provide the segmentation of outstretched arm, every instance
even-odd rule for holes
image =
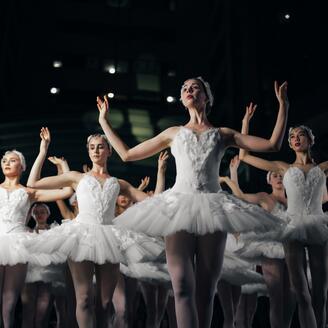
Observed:
[[[279,104],[279,111],[277,117],[276,123],[271,136],[270,139],[267,139],[249,135],[244,135],[234,130],[227,128],[220,128],[222,135],[227,139],[227,146],[231,146],[241,148],[252,151],[261,152],[269,152],[276,151],[280,150],[284,135],[287,121],[289,104],[287,96],[287,82],[284,82],[280,87],[276,81],[275,84],[275,91]]]
[[[158,169],[157,176],[156,185],[155,189],[154,194],[158,194],[164,191],[165,189],[165,176],[167,165],[167,160],[169,157],[169,155],[167,151],[165,151],[160,153],[158,161]]]
[[[39,154],[35,160],[30,172],[27,183],[27,186],[32,186],[35,182],[39,180],[41,175],[41,171],[46,157],[47,155],[48,148],[51,141],[51,135],[49,129],[46,127],[42,127],[40,133],[40,138],[41,138]]]
[[[177,130],[177,127],[169,128],[159,134],[153,138],[145,141],[132,148],[130,148],[127,146],[113,129],[107,117],[108,115],[109,107],[108,100],[107,96],[104,96],[103,100],[99,97],[97,97],[97,105],[99,112],[99,122],[105,134],[109,141],[120,157],[124,161],[132,161],[139,160],[150,157],[163,150],[166,148],[168,148]]]

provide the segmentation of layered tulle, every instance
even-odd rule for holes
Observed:
[[[177,192],[172,190],[168,190],[161,194],[154,196],[134,205],[114,220],[115,225],[123,226],[134,230],[141,231],[147,234],[155,236],[166,236],[182,230],[201,235],[217,231],[236,232],[254,231],[263,232],[274,229],[283,224],[283,221],[273,216],[258,206],[243,201],[223,191],[215,193],[197,193]]]
[[[26,241],[25,245],[29,251],[30,255],[30,260],[34,262],[43,257],[46,260],[41,264],[46,266],[49,262],[54,263],[62,263],[69,259],[76,262],[89,261],[99,264],[109,263],[121,263],[140,262],[153,260],[163,256],[164,252],[164,244],[159,240],[119,228],[112,225],[89,224],[76,220],[72,220],[50,230],[45,232],[34,240]]]

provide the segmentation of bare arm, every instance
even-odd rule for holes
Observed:
[[[71,220],[75,218],[74,213],[71,211],[63,200],[57,200],[56,203],[58,207],[62,217],[67,220]]]
[[[48,177],[43,178],[38,181],[35,182],[32,187],[38,189],[55,189],[67,187],[72,187],[74,190],[79,181],[82,177],[83,174],[79,172],[75,171],[70,171],[68,172],[60,175]]]
[[[283,172],[288,168],[289,164],[279,161],[269,161],[249,154],[247,150],[241,148],[239,152],[239,159],[243,161],[248,164],[260,169],[268,171]],[[249,123],[254,114],[256,107],[251,104],[246,107],[245,115],[242,121],[242,128],[241,132],[243,136],[247,137],[249,129]]]
[[[155,189],[154,194],[158,194],[164,191],[165,189],[165,176],[167,165],[167,158],[168,160],[169,155],[167,151],[160,153],[158,161],[158,169],[157,176],[156,185]]]
[[[144,192],[132,186],[131,184],[124,180],[120,179],[119,178],[120,189],[120,193],[125,196],[129,198],[134,202],[138,202],[143,200],[149,196]]]
[[[168,148],[178,128],[176,127],[169,128],[152,138],[143,142],[132,148],[130,148],[127,146],[113,129],[107,118],[107,114],[109,110],[109,106],[107,96],[104,96],[104,101],[97,97],[97,105],[99,112],[99,122],[106,136],[113,147],[123,161],[132,161],[139,160],[150,157],[163,150]]]
[[[275,91],[279,104],[279,111],[277,117],[276,123],[271,136],[270,139],[267,139],[249,135],[244,135],[234,130],[227,128],[221,128],[220,130],[222,134],[227,140],[227,146],[231,146],[241,148],[252,151],[261,152],[269,152],[276,151],[280,150],[284,135],[287,121],[289,104],[287,96],[287,82],[285,82],[279,87],[276,81],[275,84]]]
[[[48,148],[51,141],[51,135],[49,129],[46,127],[42,127],[40,133],[40,138],[41,138],[39,154],[35,160],[30,172],[27,183],[27,186],[32,186],[36,181],[40,179],[41,173],[42,168],[47,155]]]

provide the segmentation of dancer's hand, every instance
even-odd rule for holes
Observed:
[[[99,111],[99,122],[107,121],[107,117],[109,110],[109,105],[107,96],[106,95],[102,97],[104,98],[102,100],[101,97],[98,96],[96,99],[97,103],[97,107]]]
[[[141,182],[137,189],[142,191],[147,188],[147,185],[148,187],[150,181],[150,177],[147,176],[145,177],[142,179],[141,178]]]
[[[238,155],[236,155],[231,159],[229,167],[231,173],[232,171],[237,172],[238,170],[238,168],[240,164],[240,160]]]
[[[40,131],[40,136],[41,140],[40,147],[40,152],[47,153],[48,148],[51,141],[51,135],[49,129],[46,127],[42,127]]]
[[[160,153],[158,160],[158,171],[160,171],[165,172],[167,167],[167,159],[169,158],[169,154],[168,151],[164,151]]]
[[[284,82],[279,86],[277,81],[275,81],[274,84],[275,93],[278,100],[279,104],[289,105],[289,102],[287,94],[287,81]]]
[[[243,119],[243,123],[244,123],[248,124],[251,119],[253,116],[256,110],[257,106],[258,105],[254,104],[251,102],[247,107],[246,105],[246,109],[245,114]]]
[[[66,161],[64,157],[61,157],[51,156],[47,158],[49,159],[48,160],[52,163],[57,166],[62,166]]]
[[[219,182],[219,184],[227,183],[227,182],[230,178],[226,176],[220,176],[218,180]]]

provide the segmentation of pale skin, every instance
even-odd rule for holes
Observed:
[[[107,263],[99,265],[89,261],[75,262],[69,259],[69,265],[72,276],[75,289],[77,307],[76,308],[76,316],[79,327],[93,327],[95,324],[94,320],[93,297],[93,284],[92,282],[94,270],[96,274],[97,288],[99,292],[97,294],[97,325],[101,325],[106,326],[110,320],[111,312],[111,302],[114,290],[117,282],[119,271],[119,264]],[[95,177],[102,186],[110,176],[107,170],[107,161],[112,152],[107,143],[101,136],[91,138],[88,144],[88,153],[92,163],[92,167],[88,173],[83,173],[76,171],[70,171],[56,176],[39,179],[43,162],[46,156],[46,152],[40,153],[32,169],[33,173],[32,178],[28,180],[31,187],[44,189],[65,188],[76,190],[77,186],[85,174]],[[135,188],[124,180],[118,179],[121,194],[131,198],[134,201],[140,201],[147,197],[147,194]]]
[[[1,161],[1,166],[5,179],[0,185],[0,187],[8,191],[9,193],[17,189],[24,189],[27,193],[31,202],[49,202],[54,201],[57,199],[64,199],[70,197],[70,191],[66,188],[63,189],[47,190],[34,189],[24,186],[20,183],[20,179],[23,172],[22,164],[18,155],[14,153],[9,153],[3,157]],[[5,265],[7,266],[0,266],[0,288],[2,299],[2,315],[4,327],[10,327],[13,325],[15,308],[19,296],[24,285],[26,273],[27,265],[22,263],[20,263],[13,266]],[[41,129],[41,135],[47,134],[47,131]],[[42,143],[43,148],[47,143]]]
[[[114,328],[118,328],[129,327],[133,325],[134,316],[136,311],[136,305],[135,301],[138,281],[136,279],[125,277],[121,274],[113,296],[113,302],[115,310]],[[141,289],[144,299],[147,311],[145,327],[154,328],[159,327],[163,316],[167,299],[167,289],[156,285],[145,283],[140,281]],[[160,153],[158,160],[158,165],[156,185],[154,194],[159,194],[165,190],[165,174],[167,166],[167,160],[169,157],[167,150]],[[116,204],[116,216],[122,213],[133,204],[132,200],[125,196],[119,195]],[[142,179],[138,189],[144,190],[148,186],[150,181],[149,176]]]
[[[272,328],[289,328],[291,324],[293,314],[295,307],[295,300],[291,291],[286,264],[283,259],[277,259],[267,258],[262,261],[262,271],[268,289],[270,301],[270,323]],[[245,193],[239,188],[238,177],[238,169],[240,162],[239,157],[235,156],[230,163],[230,174],[231,178],[225,177],[219,180],[228,184],[236,196],[251,203],[257,204],[271,213],[277,202],[287,205],[287,201],[282,181],[282,176],[278,173],[271,171],[269,183],[272,189],[272,193],[261,192],[253,194]],[[245,110],[248,111],[249,107]]]
[[[166,254],[175,297],[177,323],[179,328],[209,327],[211,322],[214,293],[221,269],[226,237],[226,233],[220,231],[202,236],[197,236],[184,231],[180,231],[166,237]],[[97,105],[99,112],[99,122],[108,139],[123,161],[131,161],[140,160],[152,156],[166,148],[170,147],[180,127],[174,126],[169,128],[152,138],[130,148],[125,144],[113,129],[110,123],[109,103],[106,96],[102,99],[97,96]],[[237,147],[264,152],[276,151],[280,149],[286,125],[288,109],[287,88],[286,82],[279,86],[275,81],[275,91],[279,106],[276,123],[270,138],[266,139],[254,136],[246,136],[230,128],[219,128],[221,140],[225,147]],[[183,106],[188,110],[189,120],[185,126],[196,134],[200,134],[208,129],[213,127],[206,115],[206,107],[208,99],[202,84],[198,79],[189,79],[184,82],[181,91],[181,98]],[[196,254],[196,263],[194,268],[194,258]]]
[[[296,240],[287,242],[284,245],[287,267],[288,267],[290,283],[295,293],[299,308],[299,319],[301,327],[316,327],[320,328],[324,327],[326,319],[326,307],[325,309],[327,291],[328,277],[328,250],[327,245],[306,245]],[[295,161],[291,164],[281,161],[268,161],[252,155],[242,149],[239,155],[240,159],[249,164],[262,170],[278,172],[282,177],[291,165],[299,168],[305,175],[316,165],[327,174],[328,162],[323,162],[319,164],[315,164],[310,154],[311,141],[306,132],[301,128],[296,128],[291,131],[290,138],[290,148],[294,151],[295,157]],[[304,270],[305,248],[307,246],[310,260],[310,269],[313,283],[311,295],[308,289],[307,280]],[[243,121],[243,132],[248,133],[249,122],[252,116],[247,111]],[[323,202],[327,201],[327,192],[323,197]]]

